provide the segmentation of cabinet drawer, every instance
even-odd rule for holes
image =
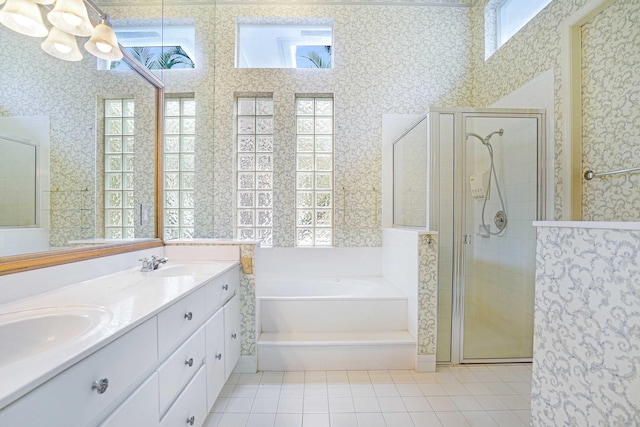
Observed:
[[[169,427],[184,426],[188,427],[195,426],[197,427],[202,425],[207,415],[206,402],[206,380],[205,369],[203,365],[199,370],[162,419],[161,418],[160,427]]]
[[[225,365],[226,357],[224,347],[224,309],[219,309],[217,313],[209,319],[205,325],[206,337],[206,363],[207,385],[207,409],[210,410],[213,406],[225,382]]]
[[[206,318],[205,313],[204,290],[202,288],[192,294],[178,301],[158,315],[158,351],[160,359],[166,358],[169,354],[175,348],[200,326],[203,324]]]
[[[239,290],[239,267],[236,266],[223,274],[212,282],[206,285],[205,290],[206,306],[208,314],[215,312],[220,307]]]
[[[51,426],[53,419],[58,426],[82,426],[94,424],[106,415],[104,411],[123,397],[123,393],[129,391],[148,374],[148,370],[157,360],[156,340],[157,336],[157,323],[154,317],[58,375],[0,412],[0,425],[31,426]],[[103,390],[95,388],[102,380]]]
[[[159,422],[158,391],[158,374],[155,373],[118,407],[99,427],[107,427],[139,426],[150,427],[157,426]]]
[[[205,327],[203,326],[195,333],[183,344],[158,368],[159,380],[159,391],[160,413],[164,413],[171,404],[174,399],[202,365],[205,357]]]

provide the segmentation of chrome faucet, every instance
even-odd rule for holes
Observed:
[[[168,258],[164,257],[161,258],[155,255],[152,255],[150,259],[146,257],[138,260],[142,263],[142,267],[140,271],[145,272],[153,271],[159,269],[160,265],[168,262]]]

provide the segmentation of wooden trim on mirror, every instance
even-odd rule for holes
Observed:
[[[126,243],[114,245],[103,245],[95,247],[63,250],[52,252],[44,252],[13,256],[0,258],[0,276],[20,272],[86,260],[129,252],[152,248],[163,247],[163,242],[159,239],[138,243]]]

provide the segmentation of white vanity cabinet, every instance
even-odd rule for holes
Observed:
[[[240,356],[240,324],[239,267],[235,266],[213,279],[205,283],[108,344],[83,359],[0,411],[0,426],[59,427],[99,426],[104,427],[138,427],[201,426]]]

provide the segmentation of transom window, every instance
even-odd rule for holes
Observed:
[[[333,246],[333,208],[334,204],[333,183],[333,98],[325,96],[298,96],[296,102],[296,246]]]
[[[239,22],[237,25],[236,68],[333,68],[332,49],[333,28],[332,24],[297,24],[286,21],[274,23]]]

